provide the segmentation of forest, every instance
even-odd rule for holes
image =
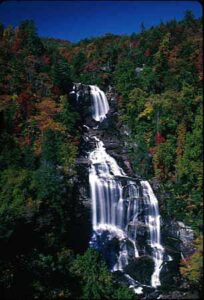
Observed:
[[[203,182],[202,147],[203,112],[202,85],[203,76],[202,43],[202,20],[194,17],[191,11],[186,11],[184,18],[180,21],[172,20],[147,29],[141,24],[141,31],[130,36],[107,34],[100,37],[81,40],[77,43],[51,38],[38,37],[37,28],[32,20],[25,20],[16,27],[0,25],[0,272],[0,299],[140,299],[126,285],[116,280],[98,251],[88,247],[87,236],[89,232],[84,219],[89,218],[89,212],[78,196],[78,185],[79,179],[77,159],[79,155],[83,128],[83,121],[70,96],[73,83],[94,84],[106,92],[111,85],[116,96],[118,117],[117,126],[127,126],[129,133],[125,139],[134,172],[139,176],[158,183],[157,195],[161,214],[164,221],[168,219],[182,221],[193,229],[195,252],[179,262],[179,279],[186,283],[186,291],[197,290],[200,294],[202,289],[203,223],[202,180]]]

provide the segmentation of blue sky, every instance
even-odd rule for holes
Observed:
[[[165,22],[173,18],[180,20],[184,15],[185,10],[192,10],[196,17],[200,17],[202,13],[201,5],[195,1],[102,1],[98,0],[92,1],[73,1],[8,1],[0,4],[0,22],[6,26],[10,24],[16,26],[23,20],[32,18],[35,22],[40,36],[52,37],[64,39],[76,42],[82,39],[92,37],[103,35],[107,33],[120,34],[129,34],[140,31],[141,22],[143,22],[146,28],[159,24],[161,20]]]

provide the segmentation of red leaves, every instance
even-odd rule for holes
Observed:
[[[21,47],[21,39],[17,38],[16,38],[12,47],[12,52],[15,53],[19,51]]]
[[[147,48],[144,54],[144,56],[149,57],[151,55],[151,51],[148,47],[148,50]]]
[[[31,108],[31,107],[28,102],[29,102],[30,96],[27,92],[22,92],[17,99],[17,101],[20,106],[22,112],[25,116],[27,118],[29,112]]]
[[[78,139],[76,139],[72,141],[72,145],[73,144],[77,146],[81,145],[80,144],[80,140]]]
[[[59,87],[55,85],[54,85],[51,90],[54,95],[60,95],[61,93],[61,91]]]
[[[93,72],[98,70],[98,64],[96,60],[93,61],[86,65],[85,70],[85,71],[89,72]]]
[[[17,102],[21,105],[25,105],[29,99],[30,97],[30,95],[26,92],[22,92],[19,96],[17,100]]]
[[[43,64],[48,65],[50,65],[51,61],[50,57],[48,55],[44,55],[42,58],[42,60]]]
[[[138,40],[136,40],[131,43],[132,48],[138,48],[140,44],[140,41]]]
[[[44,98],[40,103],[36,104],[36,106],[38,113],[37,115],[33,117],[33,121],[34,119],[37,123],[37,127],[41,130],[39,131],[43,132],[50,129],[54,131],[63,131],[64,129],[64,127],[59,123],[54,120],[54,116],[61,110],[56,106],[56,103],[50,98]]]
[[[17,132],[14,132],[20,135],[18,137],[18,142],[19,146],[23,148],[24,147],[30,145],[30,141],[31,141],[29,133],[26,134],[26,136],[23,136],[21,133],[21,131]]]
[[[161,144],[161,143],[165,142],[165,137],[159,132],[157,132],[156,135],[156,142],[157,144]]]
[[[17,27],[15,31],[15,35],[13,45],[11,51],[14,53],[18,52],[21,48],[22,46],[22,40],[20,34],[19,28]]]

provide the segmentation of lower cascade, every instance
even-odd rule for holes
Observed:
[[[92,129],[96,133],[90,137],[95,147],[89,154],[90,167],[89,168],[89,176],[90,194],[92,202],[92,218],[93,234],[90,243],[91,246],[97,248],[108,257],[108,262],[109,266],[112,271],[120,271],[124,273],[132,287],[134,287],[134,279],[125,273],[130,261],[137,259],[144,255],[151,256],[154,263],[154,270],[151,276],[151,286],[155,288],[160,285],[160,272],[162,267],[164,254],[164,249],[161,244],[160,237],[160,218],[157,200],[148,181],[142,180],[136,180],[127,176],[123,169],[119,167],[115,159],[109,155],[106,151],[103,141],[97,137],[98,126]],[[108,101],[104,93],[97,86],[90,86],[90,92],[92,103],[92,117],[96,122],[101,122],[105,119],[109,109]],[[138,236],[138,229],[142,226],[145,232],[145,245],[141,245]]]

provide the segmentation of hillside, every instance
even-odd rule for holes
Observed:
[[[179,22],[174,20],[147,30],[143,27],[140,33],[129,36],[118,36],[110,34],[96,38],[83,40],[75,44],[50,38],[39,38],[33,21],[24,21],[16,28],[0,26],[0,219],[0,270],[2,274],[0,281],[2,299],[70,299],[82,297],[82,299],[138,299],[125,285],[117,282],[98,253],[92,249],[88,249],[88,238],[90,234],[86,221],[89,217],[89,211],[79,196],[79,169],[76,159],[80,156],[83,127],[81,112],[73,102],[70,95],[74,83],[81,83],[85,85],[97,85],[105,92],[113,91],[117,117],[117,128],[126,128],[127,134],[123,137],[134,174],[150,180],[158,197],[163,223],[173,220],[183,222],[194,230],[195,252],[179,262],[180,276],[187,286],[180,290],[190,294],[192,287],[200,292],[202,276],[202,155],[202,126],[203,121],[202,108],[202,74],[202,21],[194,18],[191,12],[186,12],[184,19]],[[163,288],[166,293],[177,290],[176,282],[174,286]]]

